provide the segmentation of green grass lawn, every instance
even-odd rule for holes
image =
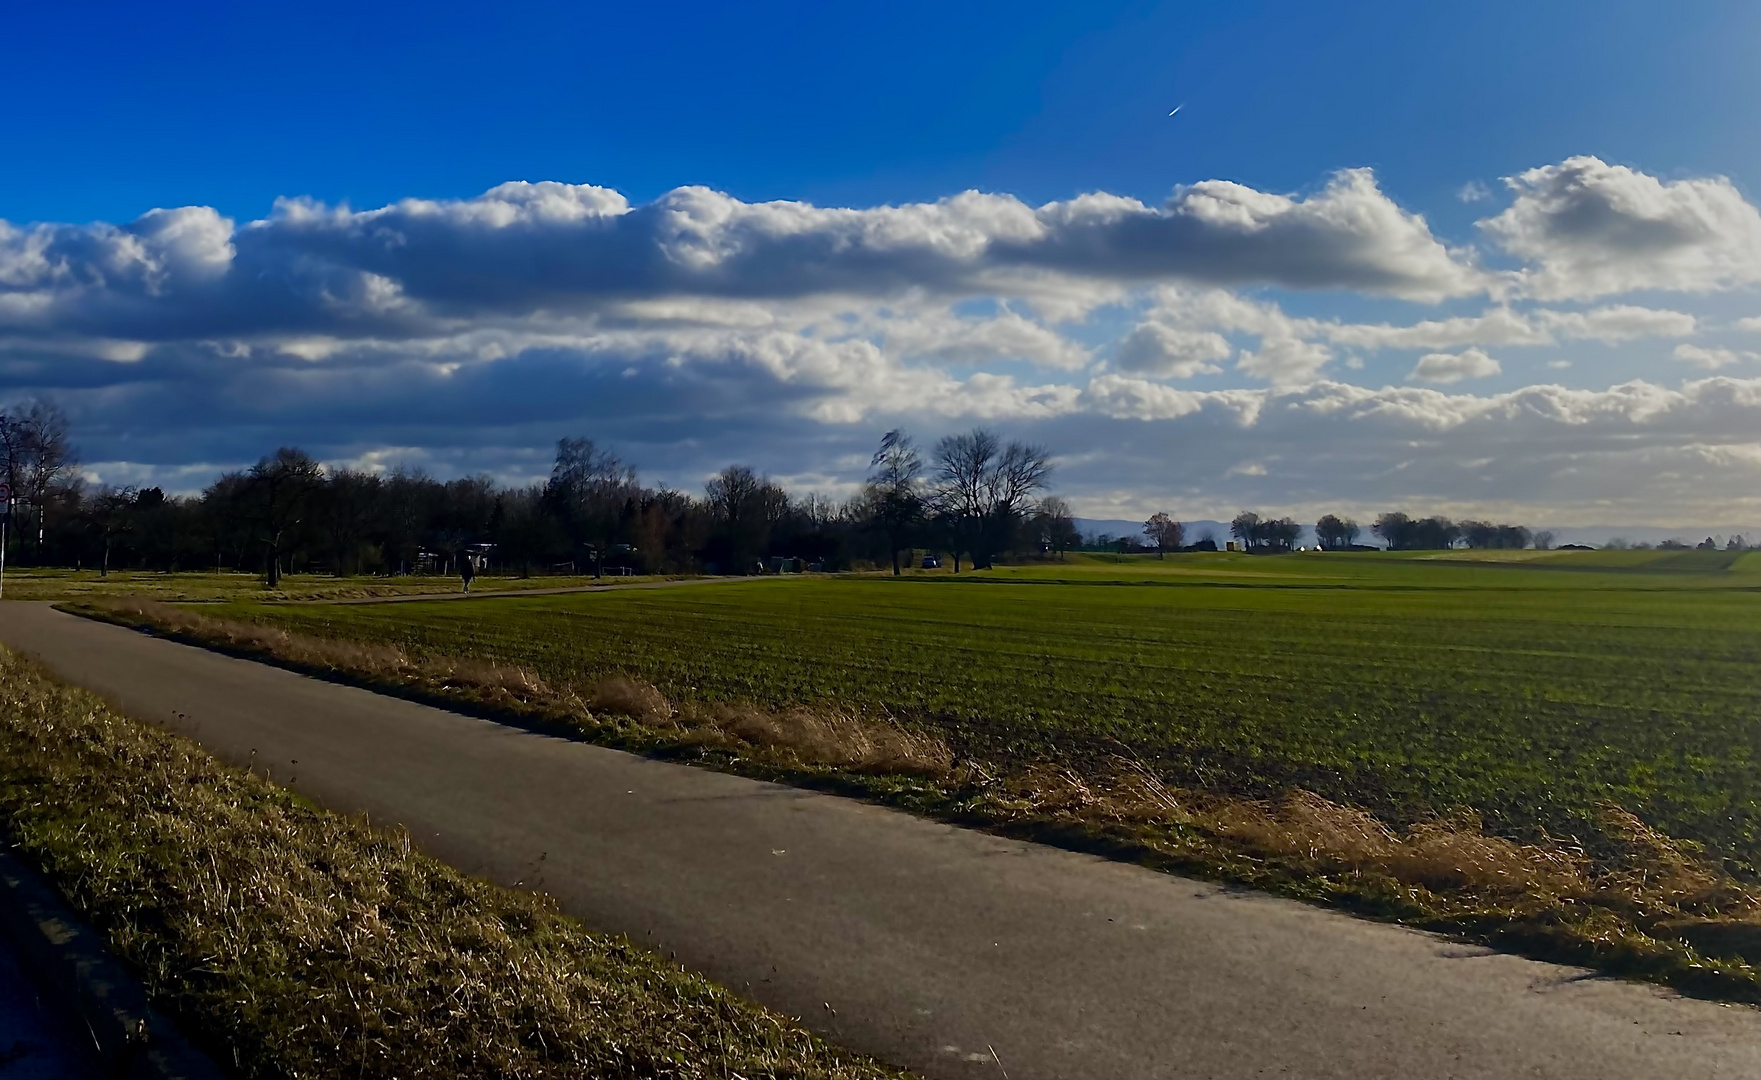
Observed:
[[[1761,876],[1761,557],[1713,552],[1511,553],[1502,557],[1462,554],[1083,557],[962,577],[808,579],[593,595],[364,606],[230,604],[217,611],[325,636],[397,643],[418,653],[479,655],[522,664],[555,681],[587,684],[613,671],[642,676],[676,699],[782,705],[833,702],[895,717],[941,734],[958,754],[1013,765],[1050,760],[1083,769],[1121,753],[1139,757],[1170,783],[1263,797],[1299,786],[1401,823],[1462,808],[1482,814],[1489,829],[1518,838],[1577,836],[1594,847],[1597,803],[1611,799],[1669,833],[1703,843],[1745,879]]]

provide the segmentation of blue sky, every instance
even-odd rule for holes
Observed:
[[[0,139],[0,401],[46,392],[74,413],[94,480],[194,486],[285,441],[340,463],[536,476],[555,437],[583,432],[620,445],[652,478],[694,488],[713,466],[741,458],[805,488],[846,491],[881,430],[902,423],[928,437],[978,422],[1047,442],[1062,458],[1062,492],[1095,516],[1415,506],[1569,523],[1761,523],[1761,331],[1755,198],[1761,9],[1753,5],[1090,4],[526,6],[37,4],[0,15]],[[1114,204],[1045,210],[1095,192],[1140,205],[1121,226]],[[553,197],[510,180],[580,185]]]
[[[1586,153],[1661,174],[1757,175],[1761,70],[1750,61],[1761,38],[1761,10],[1750,4],[1255,4],[897,4],[877,9],[825,4],[707,5],[316,4],[16,5],[4,16],[7,168],[0,173],[0,204],[13,221],[127,220],[151,207],[202,203],[244,220],[262,215],[277,196],[300,194],[367,207],[406,197],[469,197],[508,179],[591,181],[644,201],[683,184],[705,184],[747,200],[800,199],[838,206],[928,200],[969,187],[1009,191],[1035,203],[1098,189],[1159,199],[1174,183],[1220,177],[1279,192],[1305,187],[1339,166],[1373,166],[1389,188],[1431,208],[1463,184]]]

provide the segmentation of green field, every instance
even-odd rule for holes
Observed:
[[[1511,553],[1499,557],[1361,554],[1080,558],[963,577],[800,579],[590,595],[382,605],[230,604],[216,611],[325,636],[397,643],[418,653],[485,656],[526,665],[552,681],[586,683],[614,671],[642,676],[676,699],[782,705],[828,702],[892,716],[941,734],[959,755],[1013,766],[1049,760],[1086,770],[1122,753],[1140,758],[1170,783],[1258,797],[1302,787],[1401,824],[1464,808],[1483,814],[1488,830],[1519,838],[1575,836],[1595,848],[1597,803],[1610,799],[1672,835],[1702,842],[1743,879],[1761,879],[1761,555],[1714,552]]]
[[[181,602],[245,599],[297,600],[330,600],[429,594],[452,594],[462,590],[459,578],[441,575],[375,576],[336,576],[325,574],[286,574],[276,590],[269,590],[259,575],[237,572],[201,572],[115,571],[105,576],[94,570],[10,567],[5,573],[3,599],[67,601],[127,596]],[[653,581],[655,577],[606,578],[598,581],[589,576],[543,576],[527,578],[481,575],[473,582],[473,593],[510,592]]]

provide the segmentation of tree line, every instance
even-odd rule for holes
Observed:
[[[485,475],[444,480],[402,469],[383,474],[324,466],[299,448],[280,448],[246,469],[225,473],[197,495],[167,494],[163,489],[88,485],[80,476],[65,417],[51,403],[35,402],[0,414],[0,454],[13,493],[14,527],[8,554],[15,563],[110,568],[259,572],[272,585],[288,572],[359,574],[456,573],[465,558],[481,569],[512,573],[751,573],[782,568],[889,565],[899,573],[904,555],[916,547],[948,554],[959,567],[985,568],[1003,556],[1068,550],[1079,541],[1067,505],[1045,492],[1053,470],[1048,450],[982,428],[941,438],[924,454],[902,430],[885,434],[865,482],[850,499],[792,494],[748,465],[730,465],[709,479],[700,495],[642,483],[634,466],[587,437],[559,440],[549,477],[539,484],[502,486]]]
[[[1416,519],[1400,511],[1379,514],[1368,531],[1381,539],[1388,550],[1445,550],[1463,546],[1471,548],[1551,548],[1554,538],[1550,531],[1535,532],[1524,526],[1471,520],[1458,523],[1440,515]],[[1232,520],[1231,531],[1248,551],[1289,551],[1296,545],[1303,528],[1291,518],[1265,519],[1246,511]],[[1332,551],[1350,550],[1371,546],[1357,543],[1365,530],[1354,520],[1330,513],[1317,520],[1313,528],[1319,548]]]
[[[213,569],[258,572],[272,583],[290,571],[354,574],[454,573],[467,557],[482,568],[518,574],[608,572],[744,574],[791,565],[838,569],[871,564],[902,572],[904,556],[918,549],[951,556],[954,569],[987,567],[1006,555],[1058,555],[1085,545],[1066,502],[1047,492],[1053,470],[1049,451],[982,428],[943,437],[923,451],[902,429],[883,435],[861,488],[848,499],[793,494],[747,465],[729,465],[709,480],[700,495],[642,483],[634,466],[588,438],[562,438],[544,483],[506,486],[484,476],[442,480],[402,468],[385,474],[324,467],[298,448],[281,448],[247,469],[225,473],[196,496],[84,483],[67,418],[52,402],[38,399],[0,411],[0,473],[12,494],[7,558],[25,564],[169,570]],[[1392,550],[1552,547],[1554,536],[1517,525],[1390,512],[1379,515],[1367,530],[1349,518],[1328,513],[1312,526],[1321,549],[1352,550],[1367,533]],[[1250,553],[1283,553],[1297,546],[1305,528],[1297,520],[1243,511],[1229,523],[1230,534]],[[1141,538],[1107,538],[1106,547],[1137,551],[1217,550],[1215,537],[1193,538],[1166,512],[1145,520]]]
[[[1390,550],[1441,550],[1464,546],[1472,548],[1551,548],[1555,539],[1551,531],[1532,531],[1524,526],[1475,521],[1456,522],[1441,516],[1414,518],[1398,511],[1380,514],[1368,529]],[[1263,517],[1253,511],[1242,511],[1229,522],[1230,533],[1245,552],[1264,554],[1289,552],[1298,546],[1305,525],[1290,517]],[[1104,538],[1120,550],[1153,551],[1160,555],[1170,551],[1218,550],[1214,537],[1207,536],[1189,544],[1185,526],[1161,511],[1144,521],[1141,542],[1131,538]],[[1330,514],[1318,518],[1313,527],[1318,547],[1328,551],[1366,550],[1374,547],[1358,543],[1366,530],[1351,518]]]

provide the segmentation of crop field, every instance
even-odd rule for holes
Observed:
[[[772,707],[825,702],[887,716],[942,736],[957,754],[1008,765],[1054,762],[1080,771],[1121,754],[1139,760],[1170,783],[1265,798],[1298,786],[1401,824],[1468,809],[1504,836],[1574,838],[1593,846],[1597,805],[1611,800],[1672,835],[1700,842],[1742,879],[1761,875],[1761,554],[1644,551],[1433,555],[1344,554],[1083,558],[962,576],[802,578],[592,595],[373,605],[232,603],[218,612],[321,636],[398,644],[418,654],[472,655],[519,663],[554,681],[586,684],[612,672],[643,677],[677,700],[747,702]]]
[[[459,593],[462,584],[456,576],[416,575],[394,577],[311,574],[284,574],[277,590],[269,590],[259,575],[239,572],[200,572],[114,571],[104,576],[93,570],[10,567],[4,577],[5,600],[39,600],[64,601],[122,596],[146,597],[171,602],[213,601],[239,599],[300,600],[337,600],[412,595]],[[653,581],[653,577],[606,578],[598,582],[590,576],[559,575],[522,578],[479,575],[473,584],[473,593],[510,592]]]

